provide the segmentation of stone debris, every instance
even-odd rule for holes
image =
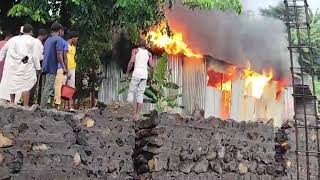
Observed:
[[[136,152],[133,156],[136,172],[152,179],[166,180],[187,179],[204,179],[202,180],[217,179],[260,179],[255,177],[263,176],[267,179],[273,179],[277,177],[282,177],[285,171],[278,168],[282,164],[275,161],[275,136],[273,127],[260,122],[238,123],[232,120],[224,121],[214,118],[205,119],[197,117],[185,117],[175,114],[152,112],[150,118],[144,121],[140,121],[136,127]],[[156,163],[153,159],[157,159]]]
[[[208,152],[207,157],[206,155],[207,160],[212,161],[210,160],[214,160],[217,156],[217,153],[214,151],[210,151],[212,152]]]
[[[135,137],[134,124],[130,117],[122,117],[109,111],[107,108],[95,108],[79,114],[72,114],[50,110],[42,110],[36,106],[29,109],[25,109],[17,107],[9,107],[7,108],[0,108],[0,148],[0,179],[21,179],[25,180],[40,179],[78,179],[82,180],[91,179],[113,179],[120,180],[134,178],[134,171],[132,157],[135,147]],[[122,106],[118,111],[128,111],[126,107]],[[127,123],[122,119],[128,119]]]
[[[74,159],[74,164],[75,166],[79,166],[81,162],[81,158],[79,153],[77,152],[74,156],[73,161]]]
[[[199,173],[197,174],[201,173],[204,173],[208,171],[209,163],[209,162],[206,158],[202,157],[196,164],[194,168],[194,172]]]
[[[26,180],[37,179],[92,179],[125,180],[123,179],[168,180],[213,180],[217,179],[232,180],[238,179],[251,180],[261,179],[266,180],[286,178],[294,166],[289,156],[294,139],[290,139],[292,131],[291,126],[279,129],[276,134],[270,125],[257,122],[244,122],[238,123],[232,120],[224,121],[213,117],[205,119],[198,113],[200,117],[188,116],[181,116],[177,114],[150,112],[147,119],[134,121],[132,114],[133,110],[132,106],[115,104],[111,106],[101,106],[79,114],[72,114],[50,110],[44,111],[37,107],[26,109],[14,107],[0,108],[0,179],[22,179]]]
[[[90,128],[94,126],[95,122],[92,118],[86,118],[81,121],[82,125]]]
[[[244,163],[239,163],[239,167],[238,167],[240,175],[241,174],[246,174],[248,171],[248,166]]]
[[[37,144],[32,146],[32,150],[35,151],[45,151],[49,150],[49,148],[46,144],[40,143],[42,144]]]
[[[4,161],[4,157],[2,153],[0,153],[0,166]]]
[[[14,141],[13,140],[6,137],[1,133],[3,132],[0,132],[0,148],[3,148],[12,146]]]

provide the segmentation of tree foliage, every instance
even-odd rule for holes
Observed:
[[[309,8],[310,20],[310,24],[311,28],[310,33],[310,45],[314,48],[312,52],[312,57],[316,64],[314,64],[315,72],[319,79],[320,75],[320,15],[317,10],[314,14]],[[286,11],[285,7],[283,3],[279,3],[278,5],[274,6],[270,6],[269,8],[263,9],[260,10],[261,14],[267,16],[273,17],[281,20],[285,22],[287,21],[286,15]],[[311,66],[310,61],[310,52],[309,52],[305,50],[302,53],[302,58],[299,58],[299,63],[305,67],[309,67]],[[300,44],[303,45],[309,45],[309,36],[307,31],[301,28],[300,33]],[[299,43],[298,36],[296,35],[297,31],[294,30],[292,33],[292,39],[293,45],[298,45]],[[316,92],[315,92],[317,97],[320,97],[320,83],[319,81],[315,81],[315,88]],[[301,10],[297,11],[298,17],[303,17],[303,13],[304,15],[306,13]],[[289,14],[291,18],[295,18],[295,14],[293,12],[289,12],[291,13]]]
[[[239,14],[243,11],[242,6],[239,0],[183,0],[183,3],[187,5],[191,8],[193,9],[197,8],[204,9],[214,9],[223,10],[221,11],[229,10],[234,11]]]
[[[80,37],[77,56],[79,79],[86,79],[86,82],[79,81],[77,89],[86,92],[96,89],[101,81],[99,68],[101,64],[102,55],[107,51],[111,50],[113,46],[113,39],[119,29],[124,29],[128,31],[132,42],[136,42],[143,31],[148,31],[149,28],[165,18],[162,7],[167,3],[171,6],[174,5],[174,0],[52,0],[48,1],[40,0],[22,0],[12,7],[8,14],[9,16],[30,17],[36,22],[47,24],[57,21],[70,28],[77,29],[80,33]],[[183,2],[191,8],[215,8],[221,10],[233,10],[241,14],[242,8],[239,0],[183,0]]]
[[[320,15],[318,11],[314,13],[310,8],[308,11],[310,15],[310,24],[311,28],[310,33],[311,46],[314,48],[312,54],[312,56],[314,60],[317,64],[320,64]],[[287,21],[286,13],[286,9],[283,3],[281,2],[275,6],[269,6],[268,8],[264,9],[260,9],[261,14],[265,16],[273,17],[281,20],[285,22]],[[299,34],[300,32],[300,44],[303,45],[308,45],[309,42],[308,33],[306,29],[300,29]],[[305,63],[310,62],[310,54],[308,51],[304,51],[302,55],[303,61],[299,63]],[[293,30],[292,33],[292,39],[293,45],[298,45],[299,43],[299,39],[297,35],[297,31]],[[305,20],[305,14],[304,10],[300,9],[299,8],[297,13],[299,18],[304,18]],[[290,11],[290,19],[294,19],[296,17],[295,16],[294,12]]]

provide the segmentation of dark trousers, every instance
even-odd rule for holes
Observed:
[[[41,84],[41,73],[39,70],[37,73],[37,81],[33,88],[30,90],[29,105],[30,106],[32,106],[34,104],[40,104],[40,101],[38,101],[34,98],[37,97],[39,99],[38,97],[39,95]]]
[[[41,100],[40,107],[43,108],[48,108],[47,105],[48,105],[48,101],[51,95],[53,94],[54,90],[54,86],[56,75],[54,74],[46,74],[45,77],[45,82],[42,94],[41,95]]]

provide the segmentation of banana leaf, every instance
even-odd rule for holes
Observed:
[[[174,95],[166,97],[165,96],[165,101],[175,101],[177,98],[182,97],[182,94],[176,94],[178,95]]]
[[[180,88],[179,85],[175,84],[177,83],[171,82],[165,82],[164,85],[164,87],[172,89],[179,89]]]
[[[157,102],[153,101],[155,100],[149,99],[145,99],[144,98],[143,103],[152,103],[152,104]]]
[[[160,89],[154,86],[158,86],[154,84],[152,85],[151,85],[146,89],[148,89],[153,92],[156,96],[160,95],[160,91],[157,89]]]
[[[178,97],[182,97],[182,94],[176,94],[178,95],[169,96],[164,99],[167,103],[168,106],[172,108],[179,107],[178,103],[177,102]]]
[[[154,79],[158,81],[162,81],[165,77],[167,70],[168,55],[167,53],[163,53],[163,54],[160,58],[158,62],[156,67],[155,68],[154,75]]]
[[[144,95],[151,99],[152,101],[157,102],[158,100],[157,95],[156,97],[156,93],[155,95],[149,88],[147,88],[144,93]]]

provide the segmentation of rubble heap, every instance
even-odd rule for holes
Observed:
[[[91,179],[100,178],[121,179],[132,178],[134,172],[132,158],[134,147],[135,138],[133,121],[124,112],[122,117],[118,117],[116,112],[112,112],[107,109],[102,110],[96,109],[91,110],[84,114],[78,114],[74,116],[64,113],[52,111],[44,111],[36,107],[30,110],[26,110],[19,108],[0,109],[0,179],[21,179],[25,180],[32,179],[78,179]]]
[[[286,178],[286,170],[283,165],[285,154],[275,152],[276,143],[292,142],[282,138],[275,138],[274,129],[270,125],[257,122],[239,123],[231,120],[225,121],[214,118],[205,119],[200,116],[196,117],[183,117],[177,114],[152,112],[147,119],[135,122],[131,117],[132,108],[118,105],[92,109],[84,113],[76,114],[71,114],[54,111],[44,111],[35,106],[30,109],[26,109],[14,107],[0,108],[0,179],[22,180],[37,179],[44,179],[48,180],[55,179],[108,179],[123,180],[127,179],[182,180],[249,179],[253,180],[260,179],[266,180]]]
[[[158,116],[155,112],[150,119],[146,121],[142,121],[137,128],[136,152],[134,156],[135,167],[137,172],[143,174],[151,179],[158,180],[167,179],[165,180],[210,179],[260,179],[267,180],[285,176],[285,170],[281,163],[275,162],[275,145],[273,128],[269,125],[257,122],[239,123],[231,120],[227,121],[222,121],[216,118],[202,119],[191,117],[183,117],[176,115],[164,113]]]

